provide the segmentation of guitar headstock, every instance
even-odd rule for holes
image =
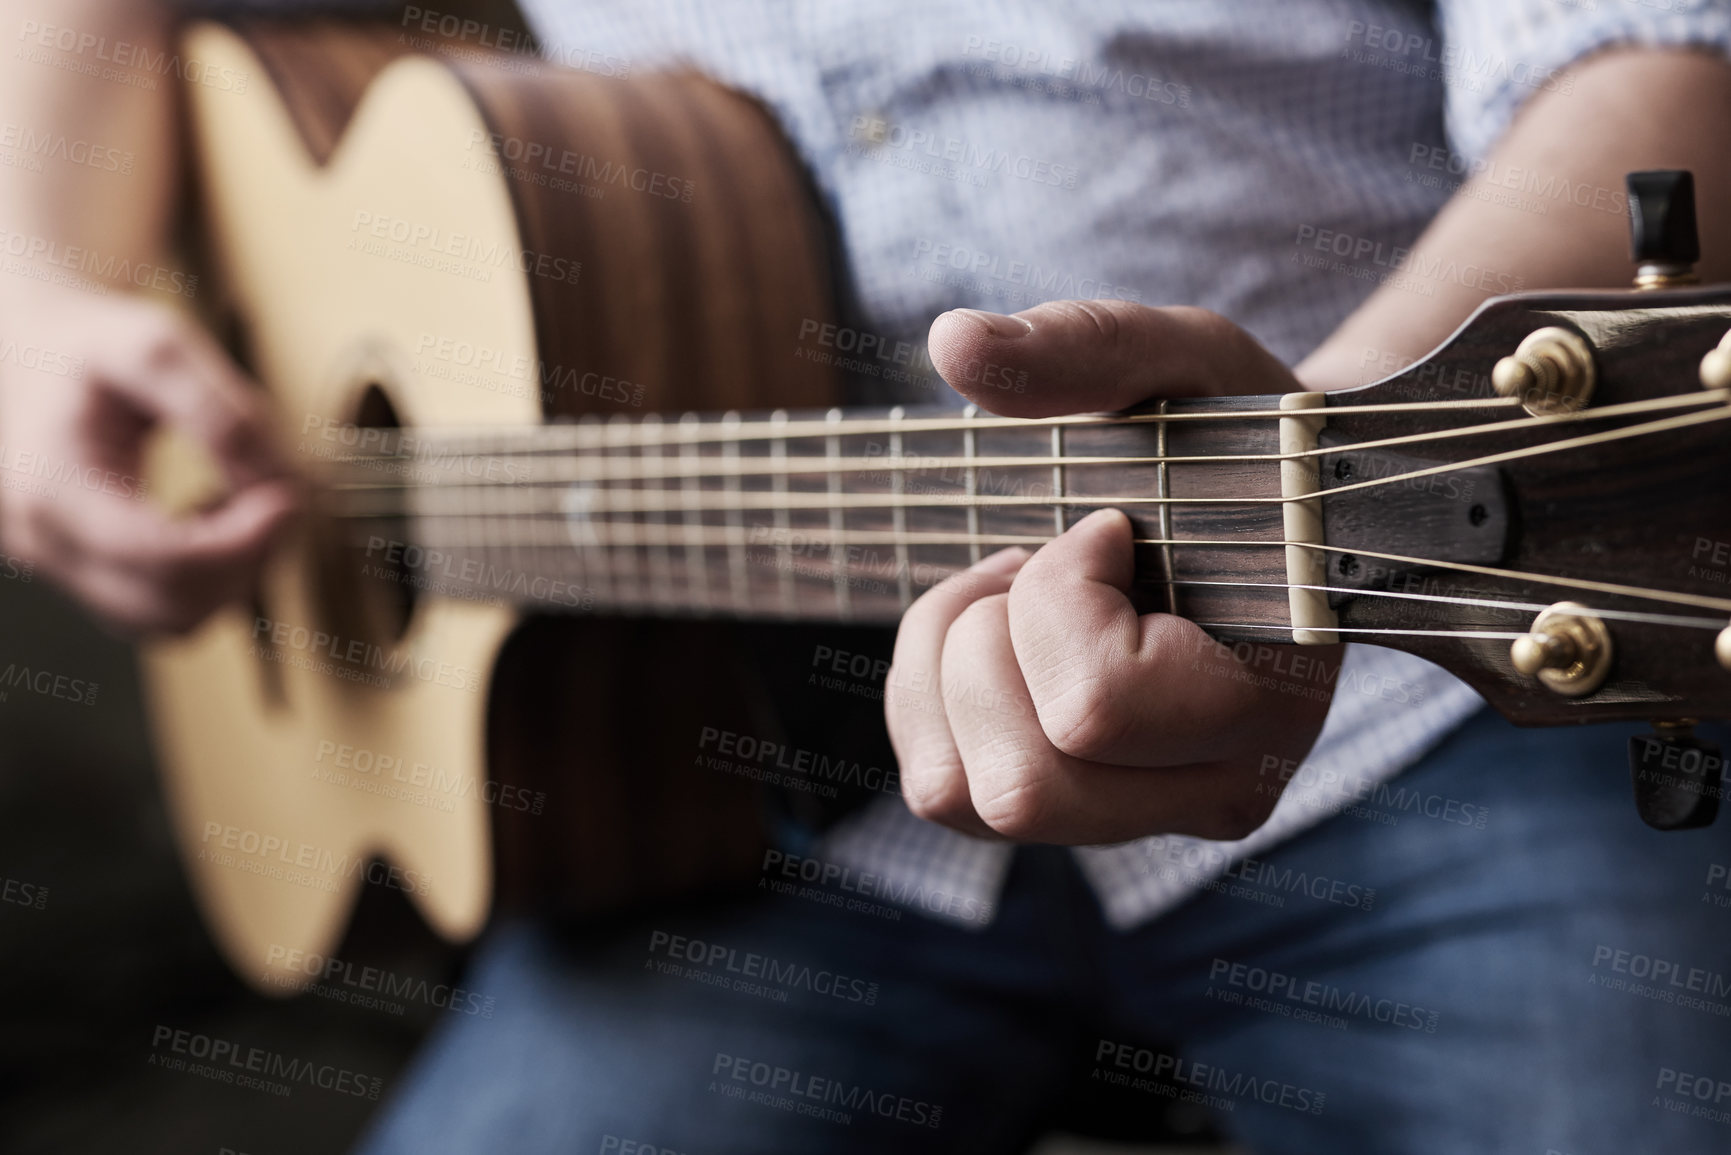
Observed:
[[[1520,294],[1488,301],[1433,355],[1381,382],[1329,395],[1321,469],[1329,594],[1343,637],[1407,650],[1443,665],[1471,684],[1505,717],[1529,726],[1646,718],[1677,732],[1696,721],[1731,716],[1731,286],[1695,287],[1685,280],[1694,255],[1692,210],[1682,213],[1677,181],[1637,173],[1629,183],[1637,211],[1636,258],[1643,262],[1635,291]]]

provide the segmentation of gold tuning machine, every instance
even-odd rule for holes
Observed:
[[[1537,679],[1551,691],[1567,697],[1579,697],[1591,693],[1602,685],[1609,671],[1613,652],[1611,637],[1603,622],[1586,607],[1572,602],[1560,602],[1540,612],[1529,633],[1515,640],[1510,649],[1511,662],[1520,673]]]
[[[1693,269],[1700,256],[1692,173],[1685,170],[1657,170],[1628,173],[1626,179],[1631,235],[1631,257],[1637,266],[1634,286],[1641,290],[1659,290],[1685,287],[1699,283]]]
[[[1731,330],[1727,332],[1717,346],[1703,357],[1699,367],[1699,379],[1703,389],[1720,389],[1731,388]]]
[[[1681,830],[1709,826],[1717,816],[1725,760],[1716,746],[1695,736],[1694,721],[1689,719],[1654,720],[1652,734],[1632,737],[1629,742],[1629,758],[1636,805],[1642,820],[1658,830]]]
[[[1492,369],[1492,384],[1499,396],[1518,398],[1527,412],[1540,417],[1584,408],[1591,395],[1597,378],[1592,348],[1585,338],[1570,330],[1550,325],[1534,331],[1523,340],[1513,355],[1501,358]]]

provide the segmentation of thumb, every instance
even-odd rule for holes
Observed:
[[[1192,307],[1153,308],[1118,300],[1048,302],[1010,316],[959,308],[940,315],[931,326],[928,347],[935,368],[954,389],[984,409],[1003,416],[1031,418],[1126,409],[1149,398],[1287,392],[1302,388],[1286,367],[1243,329],[1214,312]]]

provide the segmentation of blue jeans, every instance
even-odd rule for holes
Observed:
[[[1065,851],[1022,849],[993,926],[969,931],[886,910],[851,911],[765,891],[736,903],[657,915],[603,932],[503,925],[480,950],[467,985],[495,1002],[494,1017],[453,1015],[394,1092],[362,1148],[368,1155],[608,1153],[1014,1152],[1045,1124],[1060,1089],[1079,1080],[1131,1118],[1178,1100],[1201,1104],[1230,1136],[1257,1152],[1700,1153],[1731,1151],[1731,817],[1705,831],[1661,835],[1642,826],[1631,804],[1623,726],[1524,732],[1482,712],[1398,781],[1423,807],[1376,799],[1321,825],[1156,921],[1124,934],[1108,928]]]

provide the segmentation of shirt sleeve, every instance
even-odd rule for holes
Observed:
[[[1622,45],[1653,47],[1693,47],[1731,56],[1731,0],[1438,0],[1437,12],[1442,41],[1440,67],[1446,90],[1446,125],[1454,151],[1470,159],[1481,159],[1498,141],[1524,101],[1539,91],[1568,91],[1574,79],[1564,74],[1571,64],[1604,48]]]

